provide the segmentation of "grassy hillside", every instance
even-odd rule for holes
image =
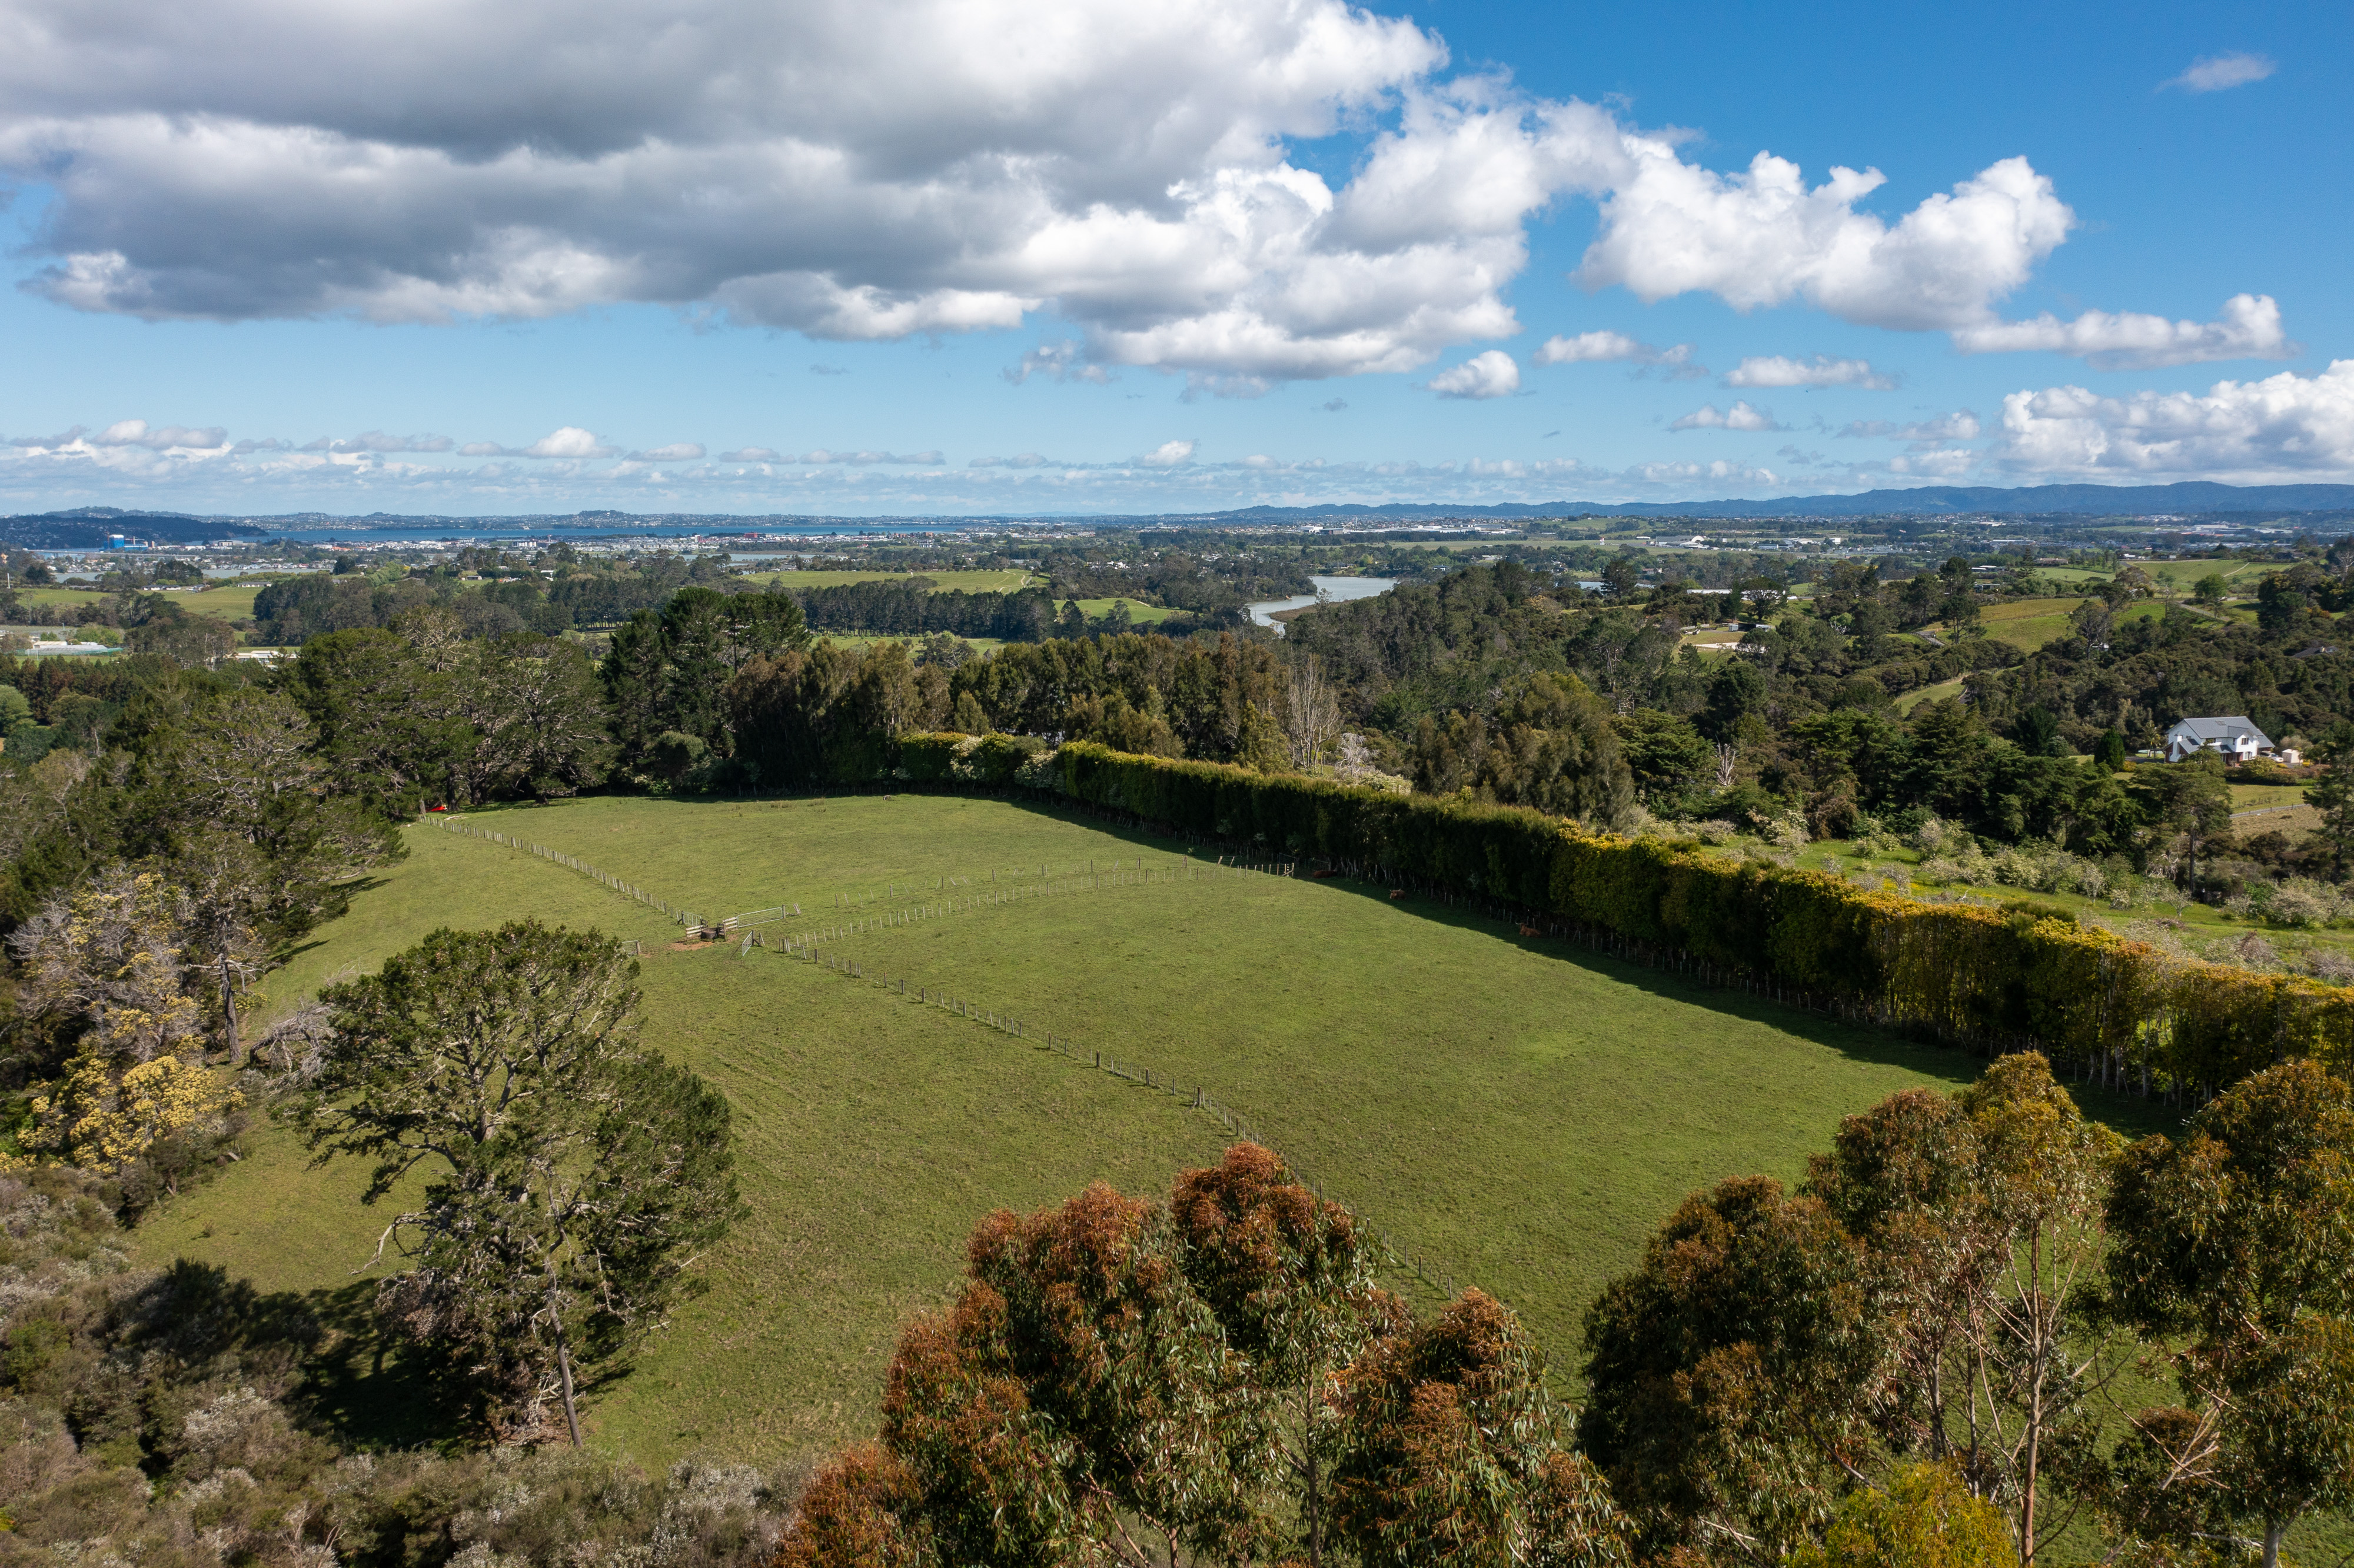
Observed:
[[[921,640],[920,635],[828,631],[815,634],[819,640],[839,647],[863,649],[888,641],[912,644]],[[984,637],[962,639],[977,652],[991,652],[1005,645],[1002,640]]]
[[[896,1326],[951,1287],[966,1232],[991,1206],[1047,1203],[1099,1176],[1135,1191],[1162,1191],[1177,1168],[1212,1157],[1225,1133],[1202,1113],[882,986],[884,977],[952,994],[1212,1091],[1419,1257],[1496,1290],[1525,1313],[1569,1382],[1583,1308],[1684,1193],[1723,1176],[1759,1170],[1794,1180],[1841,1117],[1906,1084],[1960,1084],[1978,1063],[1617,965],[1364,885],[1257,877],[1193,878],[1089,890],[1084,869],[1183,864],[1182,847],[1002,800],[899,796],[750,803],[598,800],[490,814],[500,829],[566,851],[707,914],[798,901],[808,916],[771,933],[834,925],[838,902],[867,915],[1055,875],[1070,891],[826,941],[866,968],[864,982],[767,950],[673,947],[678,929],[582,876],[482,841],[412,829],[410,859],[383,875],[273,985],[280,1008],[335,973],[366,969],[436,925],[486,926],[528,912],[642,939],[648,1037],[719,1083],[737,1106],[752,1216],[711,1259],[712,1291],[595,1414],[598,1442],[654,1464],[693,1448],[764,1458],[804,1452],[867,1428]],[[279,1288],[345,1289],[384,1220],[355,1203],[359,1170],[305,1171],[298,1151],[270,1134],[249,1160],[140,1232],[145,1257],[200,1256]]]
[[[18,587],[15,591],[20,602],[28,606],[62,607],[76,607],[102,601],[111,596],[93,589],[79,589],[51,587]]]
[[[2017,599],[1987,606],[1980,612],[1985,635],[2031,652],[2069,632],[2071,615],[2084,600],[2073,598]]]
[[[188,612],[207,614],[228,621],[251,618],[254,599],[264,585],[258,583],[252,586],[207,588],[200,591],[168,591],[168,598]],[[102,602],[113,596],[92,589],[49,588],[18,588],[16,596],[23,604],[57,607],[76,606]]]
[[[1956,677],[1951,680],[1916,688],[1895,697],[1893,706],[1900,715],[1909,715],[1914,708],[1922,705],[1960,696],[1965,687],[1965,677]]]
[[[992,1207],[1048,1204],[1099,1177],[1139,1191],[1164,1188],[1177,1169],[1214,1157],[1222,1129],[1199,1114],[938,1012],[878,1005],[876,998],[761,953],[741,962],[726,948],[671,952],[678,929],[640,906],[551,863],[489,844],[413,829],[413,852],[278,978],[271,990],[281,1009],[336,975],[366,970],[438,926],[485,927],[528,915],[642,938],[647,1037],[719,1084],[737,1107],[745,1194],[754,1212],[710,1262],[711,1293],[687,1307],[633,1377],[595,1406],[596,1441],[658,1466],[691,1449],[768,1458],[816,1450],[871,1426],[883,1369],[900,1322],[951,1289],[970,1226]],[[265,1127],[250,1157],[214,1184],[186,1196],[136,1233],[142,1262],[199,1257],[272,1289],[335,1294],[384,1271],[361,1272],[395,1202],[369,1210],[356,1201],[366,1172],[356,1161],[313,1171],[292,1138]],[[376,1412],[373,1423],[398,1430],[397,1416]]]
[[[2023,599],[1984,605],[1980,613],[1982,635],[2031,652],[2071,632],[2070,618],[2084,599],[2073,597]],[[2163,615],[2164,606],[2146,600],[2123,607],[2114,619],[2118,623]],[[1934,630],[1950,641],[1955,634],[1942,624]]]
[[[1083,614],[1092,619],[1108,614],[1116,604],[1126,603],[1130,621],[1139,625],[1158,624],[1181,612],[1168,608],[1148,605],[1132,599],[1101,598],[1097,599],[1082,599],[1076,601]]]

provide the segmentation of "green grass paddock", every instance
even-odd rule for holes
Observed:
[[[762,1460],[805,1455],[869,1429],[898,1326],[953,1288],[969,1229],[991,1207],[1047,1204],[1101,1177],[1132,1192],[1163,1192],[1177,1169],[1214,1158],[1225,1129],[1183,1104],[884,987],[883,977],[947,992],[1211,1092],[1426,1265],[1495,1290],[1527,1316],[1570,1388],[1583,1308],[1683,1195],[1722,1177],[1761,1170],[1794,1181],[1842,1117],[1903,1086],[1966,1082],[1978,1062],[1614,962],[1363,883],[1214,875],[1043,896],[827,942],[867,969],[862,982],[769,950],[678,946],[679,927],[588,878],[518,851],[416,827],[408,860],[386,870],[273,980],[271,1007],[282,1010],[338,974],[366,971],[436,926],[486,927],[527,914],[642,939],[647,1038],[718,1083],[736,1105],[749,1218],[707,1261],[711,1292],[687,1307],[631,1378],[595,1400],[595,1441],[652,1465],[694,1450]],[[476,821],[583,858],[684,906],[719,915],[797,900],[807,916],[769,932],[834,925],[837,898],[869,915],[1013,884],[1015,871],[1182,863],[1183,847],[1017,803],[981,798],[861,796],[750,803],[602,799],[477,814]],[[357,1164],[312,1170],[283,1133],[267,1130],[246,1160],[140,1229],[144,1261],[196,1256],[274,1288],[350,1301],[385,1214],[360,1207]],[[391,1435],[387,1398],[355,1372],[347,1401]],[[2147,1108],[2093,1099],[2092,1108],[2138,1132]]]

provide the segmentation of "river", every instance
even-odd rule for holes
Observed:
[[[1273,627],[1280,635],[1284,624],[1274,619],[1276,612],[1306,608],[1325,599],[1336,602],[1374,597],[1395,587],[1396,578],[1310,576],[1318,592],[1277,600],[1253,603],[1246,606],[1254,623]]]

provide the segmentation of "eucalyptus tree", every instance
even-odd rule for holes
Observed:
[[[2296,1060],[2253,1075],[2196,1114],[2179,1142],[2156,1134],[2133,1146],[2120,1164],[2108,1212],[2115,1244],[2105,1263],[2115,1308],[2165,1346],[2187,1404],[2174,1410],[2144,1412],[2121,1456],[2120,1501],[2144,1531],[2197,1537],[2242,1520],[2259,1527],[2264,1568],[2275,1568],[2285,1531],[2304,1514],[2354,1508],[2354,1089],[2314,1062]]]

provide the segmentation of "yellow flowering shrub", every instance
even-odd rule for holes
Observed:
[[[87,1051],[76,1057],[63,1079],[32,1100],[35,1126],[21,1140],[27,1147],[87,1168],[115,1171],[146,1157],[159,1141],[186,1133],[217,1131],[244,1102],[242,1095],[220,1083],[209,1071],[171,1055],[131,1066],[117,1078],[107,1056]]]

